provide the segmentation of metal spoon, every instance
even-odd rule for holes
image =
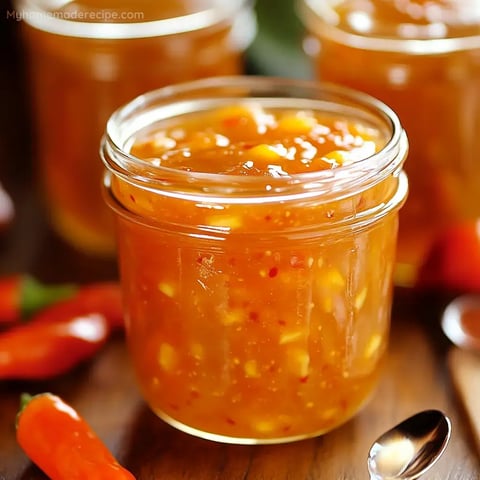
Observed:
[[[466,294],[455,299],[448,304],[442,315],[441,322],[441,326],[445,334],[450,340],[454,344],[461,348],[470,350],[480,352],[480,295]]]
[[[370,450],[368,458],[368,469],[371,480],[413,480],[418,478],[426,472],[439,458],[447,446],[451,433],[451,422],[445,414],[437,410],[426,410],[413,415],[386,432],[375,441]]]

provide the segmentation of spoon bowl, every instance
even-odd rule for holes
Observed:
[[[472,294],[465,294],[456,298],[449,303],[442,314],[441,321],[441,326],[444,333],[451,342],[460,348],[478,352],[480,352],[480,296]]]
[[[370,474],[371,480],[413,480],[418,478],[426,472],[439,458],[445,450],[451,435],[451,422],[445,414],[438,410],[425,410],[408,418],[383,434],[375,441],[370,450],[368,458],[368,470]]]

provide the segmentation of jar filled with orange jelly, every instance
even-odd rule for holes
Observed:
[[[410,145],[409,161],[406,168],[410,186],[409,200],[400,215],[398,258],[395,279],[399,285],[409,286],[415,283],[418,271],[435,240],[445,228],[456,222],[475,218],[480,215],[480,162],[477,157],[480,147],[480,1],[470,0],[299,0],[299,11],[308,32],[304,45],[307,52],[311,55],[316,77],[363,91],[380,99],[392,107],[399,116],[407,132]]]
[[[389,330],[398,212],[407,195],[407,181],[402,169],[408,141],[396,115],[385,105],[369,97],[342,88],[292,80],[257,77],[231,77],[194,82],[145,94],[118,110],[109,120],[101,152],[106,166],[105,197],[116,216],[119,261],[126,311],[127,339],[138,381],[146,401],[163,420],[184,431],[208,439],[236,443],[271,443],[291,441],[322,434],[349,420],[367,402],[378,382]]]
[[[69,243],[81,251],[92,255],[113,257],[115,253],[112,214],[103,201],[101,190],[102,169],[98,154],[98,146],[107,120],[113,111],[132,98],[146,91],[179,82],[217,75],[235,75],[243,72],[243,55],[254,36],[256,27],[251,1],[243,0],[16,0],[17,16],[23,20],[23,34],[29,60],[36,139],[36,150],[41,188],[53,227]]]

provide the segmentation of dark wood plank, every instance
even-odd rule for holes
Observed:
[[[210,479],[240,480],[251,479],[366,479],[366,459],[369,447],[379,433],[420,409],[441,408],[451,417],[454,429],[451,442],[444,455],[426,478],[467,480],[479,478],[480,467],[463,414],[459,408],[449,380],[444,358],[435,352],[428,334],[416,318],[396,318],[393,326],[390,350],[382,382],[371,401],[357,417],[338,429],[322,437],[284,445],[254,446],[223,445],[192,437],[174,429],[157,418],[144,404],[136,388],[123,338],[114,338],[100,355],[84,366],[56,381],[30,384],[12,382],[0,385],[0,476],[6,479],[41,479],[45,478],[25,457],[15,442],[13,426],[19,395],[22,391],[54,391],[71,403],[90,423],[123,464],[132,470],[138,479],[151,480],[160,478],[205,480]]]

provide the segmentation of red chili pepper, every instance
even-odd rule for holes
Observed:
[[[27,324],[16,327],[0,334],[0,379],[25,379],[32,380],[49,378],[63,374],[81,362],[93,356],[107,340],[109,332],[109,324],[103,315],[96,313],[91,313],[80,316],[69,316],[47,322],[41,321],[33,321]]]
[[[28,274],[16,274],[0,278],[0,324],[13,323],[26,319],[36,312],[51,304],[72,296],[76,292],[76,287],[68,284],[52,285],[47,285],[40,282]]]
[[[16,435],[18,443],[31,460],[52,480],[135,480],[135,476],[119,464],[112,454],[87,423],[73,408],[57,396],[47,393],[31,396],[26,394],[22,395],[21,408],[17,417]]]
[[[419,270],[416,286],[421,289],[441,289],[456,292],[480,292],[480,220],[452,225],[445,229],[433,243],[424,261]]]
[[[111,328],[121,328],[124,326],[123,319],[124,318],[121,292],[120,285],[115,282],[99,282],[81,286],[73,296],[49,306],[41,311],[34,317],[36,321],[53,321],[64,318],[67,316],[78,316],[88,314],[94,312],[102,314],[107,320]]]

